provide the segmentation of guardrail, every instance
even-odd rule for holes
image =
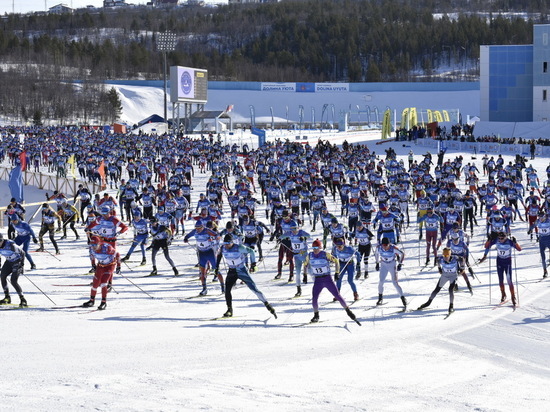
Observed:
[[[481,153],[486,153],[490,155],[506,154],[511,155],[519,154],[525,156],[530,154],[530,144],[510,144],[491,142],[464,142],[452,140],[442,140],[442,141],[429,138],[416,139],[416,145],[424,147],[437,149],[440,141],[447,149],[453,150],[470,152],[478,154]],[[538,156],[546,156],[550,157],[550,146],[546,146],[536,145],[536,150],[535,154]]]
[[[34,186],[43,190],[54,191],[56,190],[66,195],[68,199],[72,198],[78,190],[78,186],[82,184],[89,189],[92,194],[99,193],[102,189],[101,185],[84,181],[74,178],[56,176],[28,170],[23,173],[23,184],[26,186]],[[57,203],[54,201],[45,201],[44,202],[26,203],[21,204],[27,209],[27,216],[29,212],[28,206],[38,206],[29,220],[29,223],[36,215],[40,209],[43,203]],[[9,181],[9,176],[13,167],[4,165],[0,165],[0,180]],[[0,209],[0,228],[4,228],[4,213],[8,207],[2,206]],[[77,205],[79,201],[77,198]]]

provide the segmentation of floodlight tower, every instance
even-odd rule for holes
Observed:
[[[166,79],[167,65],[167,52],[174,51],[177,43],[177,34],[170,32],[161,32],[157,34],[157,50],[163,53],[163,76],[164,98],[164,119],[167,123],[167,83]]]

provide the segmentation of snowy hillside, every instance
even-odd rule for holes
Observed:
[[[69,239],[60,241],[61,256],[32,252],[38,268],[19,280],[31,308],[0,307],[3,331],[0,361],[6,377],[0,384],[0,404],[7,410],[36,411],[177,411],[200,410],[229,411],[463,411],[539,411],[548,410],[550,374],[550,279],[539,283],[542,271],[537,244],[529,241],[524,222],[517,222],[511,229],[524,249],[515,256],[520,306],[515,311],[508,305],[498,306],[494,252],[488,262],[473,267],[479,281],[473,280],[474,296],[468,295],[462,280],[455,298],[456,313],[444,321],[448,305],[448,293],[442,290],[427,311],[414,311],[431,293],[440,275],[431,266],[419,272],[425,256],[424,243],[418,241],[417,225],[413,223],[403,235],[406,257],[399,281],[410,303],[409,311],[400,314],[401,303],[390,281],[384,285],[387,305],[376,307],[378,275],[370,258],[370,278],[357,281],[361,299],[351,307],[363,325],[355,325],[326,291],[321,294],[320,324],[308,325],[311,315],[311,283],[305,286],[302,298],[292,299],[296,285],[287,283],[288,265],[283,268],[283,280],[273,281],[277,261],[274,241],[263,246],[266,258],[252,277],[279,314],[275,320],[244,284],[233,289],[234,318],[218,319],[226,308],[218,283],[209,283],[209,295],[199,298],[195,251],[177,236],[170,251],[182,276],[175,279],[163,256],[158,255],[159,277],[144,277],[151,269],[149,253],[147,266],[139,266],[140,253],[135,253],[116,280],[105,311],[56,308],[80,304],[88,299],[91,276],[87,274],[90,264],[85,240],[75,241],[69,230]],[[474,259],[482,256],[485,227],[478,226],[470,246]],[[26,187],[26,202],[42,201],[44,192]],[[196,173],[193,200],[204,187],[208,175]],[[401,142],[382,145],[393,147],[402,159],[410,149]],[[119,242],[119,249],[124,255],[132,238],[131,229]],[[540,172],[546,168],[549,160],[541,158],[531,162]],[[341,291],[348,302],[353,301],[349,285],[345,280]],[[6,201],[9,196],[6,181],[0,183],[0,192]],[[463,153],[466,162],[475,161],[481,170],[480,159],[471,160],[471,154]],[[339,205],[330,203],[330,211],[339,215]],[[426,151],[413,146],[417,159]],[[265,221],[263,204],[256,214]],[[308,221],[303,229],[312,232]],[[54,252],[48,239],[45,247]],[[318,229],[312,237],[322,236]],[[31,224],[38,231],[38,221]]]

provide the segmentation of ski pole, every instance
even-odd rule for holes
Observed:
[[[152,299],[154,299],[154,297],[145,291],[140,287],[132,281],[127,277],[123,275],[121,274],[123,273],[119,273],[117,274],[128,281],[137,288]]]
[[[421,265],[421,254],[420,256],[421,251],[420,240],[418,242],[418,264],[420,268]],[[420,228],[420,232],[422,229],[423,228]]]
[[[61,259],[60,259],[56,256],[47,250],[45,249],[43,250],[59,261],[61,261]]]
[[[128,267],[126,268],[130,269],[132,271],[134,270],[128,265],[129,264],[125,261],[122,262]]]
[[[520,302],[518,280],[517,271],[516,254],[516,250],[514,246],[513,259],[514,257],[514,262],[515,280],[516,285],[517,301],[517,305]]]
[[[489,304],[490,306],[493,302],[493,301],[491,297],[491,290],[493,286],[493,284],[491,281],[491,252],[489,252]]]
[[[34,286],[45,296],[55,305],[57,304],[43,291],[27,276],[23,273],[23,276]]]

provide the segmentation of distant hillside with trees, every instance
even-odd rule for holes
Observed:
[[[100,81],[112,79],[162,79],[162,57],[155,47],[157,34],[168,30],[178,34],[177,50],[168,53],[168,64],[207,68],[211,80],[249,81],[370,82],[453,81],[478,79],[479,46],[486,44],[532,44],[532,24],[548,22],[547,2],[531,0],[497,0],[488,2],[477,0],[288,0],[277,3],[236,5],[208,8],[193,6],[156,9],[141,7],[93,12],[85,9],[63,15],[5,15],[0,25],[0,57],[4,74],[19,75],[22,66],[53,67],[48,73],[50,81],[81,79],[87,81]]]

